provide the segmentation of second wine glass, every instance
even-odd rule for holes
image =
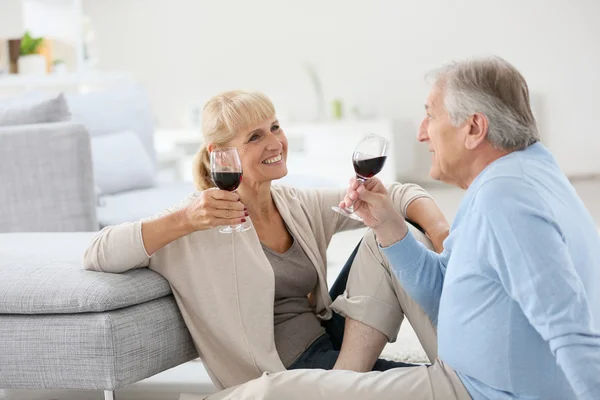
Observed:
[[[387,152],[389,147],[389,143],[387,139],[381,136],[373,134],[368,134],[360,140],[355,149],[352,156],[353,165],[359,184],[363,184],[370,178],[376,175],[382,170],[387,158]],[[362,221],[361,217],[354,213],[354,201],[351,206],[346,208],[341,208],[337,206],[331,207],[334,211],[351,218]]]
[[[235,192],[241,183],[243,175],[242,167],[238,152],[234,146],[214,149],[210,155],[210,161],[211,175],[214,183],[219,189],[228,191]],[[249,225],[240,224],[233,226],[226,226],[219,229],[219,232],[223,233],[242,232],[251,229]]]

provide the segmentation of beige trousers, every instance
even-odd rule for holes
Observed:
[[[382,255],[372,231],[368,231],[359,249],[350,273],[346,292],[335,300],[332,307],[341,314],[364,323],[384,333],[391,342],[395,340],[404,316],[410,321],[432,365],[393,369],[383,372],[356,373],[351,371],[297,370],[274,373],[264,373],[261,377],[242,385],[227,389],[205,398],[209,400],[257,399],[270,400],[303,400],[308,399],[321,400],[397,400],[401,399],[414,400],[456,400],[471,399],[456,373],[437,358],[437,336],[435,328],[427,315],[406,293],[391,271],[386,258]],[[416,238],[431,247],[429,240],[415,229],[411,229]],[[179,400],[189,400],[197,398],[183,394]]]

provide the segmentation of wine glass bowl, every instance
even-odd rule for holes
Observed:
[[[242,172],[233,172],[225,171],[223,172],[212,172],[212,177],[215,184],[219,189],[228,191],[235,192],[241,183],[242,177]]]
[[[383,169],[387,157],[387,153],[389,146],[388,140],[381,136],[373,134],[366,134],[359,142],[355,148],[352,157],[352,161],[357,180],[362,184],[379,173]],[[351,218],[362,221],[360,217],[354,213],[353,203],[350,207],[342,208],[335,206],[331,207],[334,211]]]
[[[217,188],[232,192],[236,191],[242,181],[243,174],[241,162],[238,151],[235,147],[215,148],[210,155],[210,163],[211,177]],[[242,232],[251,229],[249,225],[238,224],[234,226],[226,226],[219,229],[219,232],[223,233]]]
[[[388,156],[373,157],[371,158],[362,158],[362,154],[355,152],[356,159],[353,156],[353,163],[354,169],[358,179],[368,180],[370,178],[378,174],[382,169]]]

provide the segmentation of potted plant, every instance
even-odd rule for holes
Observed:
[[[44,38],[33,38],[29,32],[26,31],[20,42],[20,54],[18,60],[18,70],[19,74],[46,74],[46,60],[44,56],[38,53],[43,43]]]

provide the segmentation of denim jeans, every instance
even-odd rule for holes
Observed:
[[[334,312],[331,319],[321,323],[325,329],[325,333],[314,342],[288,369],[324,369],[328,370],[332,369],[336,362],[340,351],[344,333],[345,325],[345,318]],[[330,290],[330,296],[333,300],[343,293],[346,287],[349,274],[351,267],[358,250],[359,246],[357,246],[347,261]],[[417,365],[413,364],[378,359],[373,367],[373,371],[383,371],[394,368],[401,367],[412,367]]]

